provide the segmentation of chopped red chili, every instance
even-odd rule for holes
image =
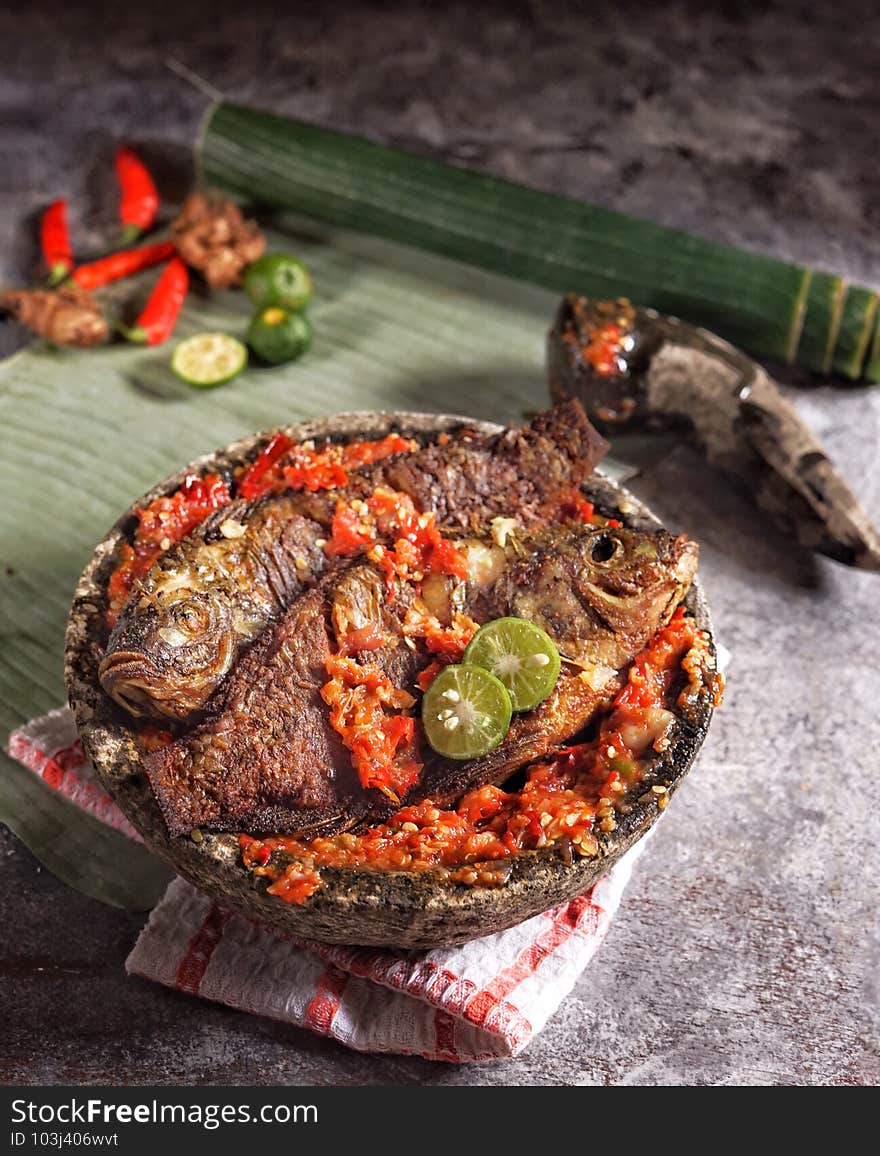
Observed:
[[[404,635],[413,638],[423,638],[429,652],[437,657],[440,665],[460,662],[468,644],[479,628],[478,623],[468,616],[460,612],[454,612],[452,623],[445,627],[418,602],[408,610],[404,626]],[[426,689],[419,679],[421,689]]]
[[[436,519],[432,513],[420,514],[408,494],[378,486],[366,506],[375,519],[377,528],[383,535],[394,539],[393,548],[378,544],[369,550],[367,555],[386,575],[386,587],[389,600],[393,600],[397,581],[421,582],[428,573],[437,572],[463,579],[469,574],[466,556],[450,540],[443,537],[436,525]]]
[[[144,507],[134,511],[139,523],[135,531],[131,545],[125,542],[120,549],[119,560],[108,582],[108,618],[112,626],[136,579],[144,575],[158,556],[166,551],[198,525],[211,511],[229,503],[230,497],[226,484],[219,475],[210,474],[203,477],[188,475],[180,487],[172,495],[159,497]]]
[[[307,451],[298,446],[292,452],[292,461],[282,468],[283,488],[298,490],[307,490],[313,492],[324,489],[334,489],[345,485],[348,481],[348,473],[330,452]]]
[[[560,506],[559,516],[561,520],[570,520],[581,521],[585,523],[591,523],[595,512],[593,503],[586,499],[580,491],[573,490],[563,496]]]
[[[627,706],[646,707],[661,706],[683,658],[694,645],[695,631],[693,620],[685,615],[684,607],[680,606],[674,613],[668,624],[657,632],[648,647],[635,658],[629,670],[627,685],[620,691],[615,700],[615,706]]]
[[[375,462],[396,454],[413,452],[418,447],[418,443],[413,439],[407,439],[397,434],[389,434],[385,438],[374,441],[353,442],[343,446],[343,463],[348,468],[354,468]]]
[[[616,324],[609,323],[596,326],[589,331],[587,342],[581,346],[582,355],[598,376],[616,376],[621,371],[622,344],[627,336],[627,330]]]
[[[341,500],[337,503],[331,526],[331,536],[324,548],[327,557],[346,557],[358,553],[375,541],[375,527],[364,522],[360,513],[348,502]]]
[[[395,454],[409,452],[418,447],[416,441],[392,434],[376,441],[360,441],[346,444],[330,443],[319,450],[310,445],[298,445],[284,435],[278,434],[273,437],[241,477],[238,484],[238,496],[250,499],[287,489],[316,491],[341,487],[348,483],[350,470],[381,460]]]
[[[292,439],[281,433],[274,435],[260,451],[252,464],[239,479],[237,487],[237,496],[249,500],[257,498],[273,489],[268,476],[273,468],[280,459],[293,445]]]
[[[330,721],[352,755],[352,763],[364,787],[379,789],[396,803],[417,778],[422,765],[414,756],[415,722],[413,716],[396,713],[411,708],[416,701],[409,693],[395,686],[377,667],[359,663],[340,654],[328,658],[325,665],[331,680],[321,688],[322,699],[331,707]]]
[[[443,668],[445,664],[437,660],[433,660],[429,665],[422,670],[416,679],[419,689],[423,692],[427,691],[436,676]]]
[[[506,880],[505,865],[518,852],[555,845],[566,849],[566,853],[589,858],[599,854],[599,835],[614,830],[617,812],[637,790],[656,748],[644,741],[657,731],[657,714],[666,715],[670,692],[680,671],[701,663],[708,640],[680,608],[632,666],[636,673],[600,725],[595,740],[561,749],[557,755],[528,769],[524,787],[510,793],[497,786],[485,786],[466,793],[455,809],[445,809],[428,800],[402,808],[386,821],[357,834],[347,833],[305,840],[282,836],[259,839],[241,836],[242,861],[256,873],[269,879],[271,893],[288,902],[302,903],[321,886],[320,868],[329,867],[380,870],[433,871],[446,881],[474,886],[497,886]],[[653,691],[645,700],[648,705],[626,701],[629,686],[641,687],[641,680],[648,670]],[[658,783],[649,793],[661,810],[665,806],[666,788]],[[627,736],[638,736],[634,747],[628,745]]]
[[[380,485],[366,502],[339,500],[331,527],[331,536],[324,548],[329,557],[350,556],[368,548],[367,555],[385,574],[389,601],[394,599],[397,581],[421,582],[429,572],[438,572],[464,579],[468,574],[466,557],[451,541],[440,534],[434,514],[420,514],[409,495]],[[380,538],[391,541],[391,545],[380,542]]]

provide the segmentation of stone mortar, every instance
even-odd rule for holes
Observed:
[[[324,886],[302,905],[288,904],[266,893],[266,884],[242,865],[237,837],[232,834],[203,834],[201,840],[170,838],[144,772],[130,719],[103,691],[96,677],[105,642],[106,585],[119,544],[129,538],[136,520],[131,510],[177,488],[187,473],[230,470],[247,458],[276,430],[247,436],[214,453],[198,459],[159,483],[126,511],[97,546],[77,585],[67,628],[65,669],[69,698],[85,749],[111,795],[152,850],[195,886],[251,918],[298,937],[332,943],[424,948],[467,941],[508,927],[588,890],[653,824],[661,813],[656,798],[636,803],[610,834],[600,833],[599,856],[567,862],[559,847],[515,855],[509,880],[501,888],[476,888],[446,883],[431,873],[384,872],[322,868]],[[399,412],[357,412],[282,427],[293,440],[374,438],[392,431],[414,436],[431,435],[465,425],[482,433],[496,433],[503,427],[458,416]],[[706,736],[712,713],[711,696],[704,696],[694,716],[675,725],[670,747],[653,761],[644,786],[663,784],[672,795],[690,768]],[[597,470],[584,488],[599,509],[614,514],[632,529],[652,531],[662,528],[657,518],[629,492]],[[700,627],[712,637],[709,610],[698,581],[694,583],[685,602]],[[624,500],[627,514],[618,510]]]

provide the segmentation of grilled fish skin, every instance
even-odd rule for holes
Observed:
[[[135,716],[159,714],[181,720],[203,707],[218,683],[227,675],[242,647],[253,640],[270,620],[326,568],[327,560],[319,545],[324,526],[299,512],[301,505],[298,494],[282,494],[270,499],[233,502],[210,515],[195,531],[160,557],[134,590],[110,638],[98,675],[104,688],[113,699]]]
[[[700,547],[689,538],[667,534],[647,535],[622,529],[564,534],[555,529],[534,536],[525,555],[513,553],[499,580],[483,591],[471,590],[468,613],[481,623],[509,614],[535,622],[554,639],[564,659],[553,693],[534,710],[514,716],[505,741],[488,755],[464,764],[428,752],[424,770],[408,802],[429,797],[442,804],[451,803],[472,787],[503,781],[516,769],[538,760],[585,728],[600,710],[608,707],[622,685],[621,670],[642,650],[683,599],[697,570]]]
[[[98,675],[106,692],[131,714],[185,721],[204,708],[244,650],[272,620],[331,565],[317,544],[328,534],[338,499],[367,498],[382,484],[409,494],[421,512],[432,512],[443,529],[469,530],[515,508],[524,527],[548,518],[563,492],[580,487],[607,448],[577,402],[569,402],[538,415],[527,427],[490,436],[452,435],[446,444],[431,442],[415,452],[394,456],[352,473],[346,487],[313,493],[288,491],[251,502],[236,501],[216,512],[155,563],[145,577],[136,583],[111,635]]]
[[[365,625],[379,626],[385,645],[361,657],[408,691],[431,657],[419,639],[404,645],[405,626],[416,595],[412,586],[400,584],[393,602],[385,597],[385,576],[368,561],[358,560],[322,576],[245,655],[221,692],[216,715],[187,735],[145,757],[146,769],[172,836],[198,829],[311,835],[349,828],[387,816],[393,810],[381,792],[362,788],[319,692],[328,679],[324,661],[338,650],[338,638]],[[549,631],[567,661],[553,693],[538,709],[516,717],[505,742],[488,756],[466,762],[447,761],[423,746],[424,770],[404,802],[430,797],[447,803],[478,784],[503,782],[512,772],[576,735],[621,686],[619,672],[669,618],[697,571],[698,547],[685,537],[562,525],[521,536],[500,547],[489,538],[458,541],[469,558],[469,579],[450,585],[448,604],[481,622],[510,613],[532,619]]]

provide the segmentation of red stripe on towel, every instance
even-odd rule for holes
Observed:
[[[455,1019],[443,1010],[437,1009],[434,1016],[435,1052],[431,1058],[441,1061],[452,1062],[460,1062],[460,1056],[455,1046]]]
[[[186,952],[177,969],[175,985],[179,990],[192,994],[198,994],[201,984],[214,952],[221,941],[224,929],[230,916],[213,903],[203,923],[191,940]]]
[[[506,999],[517,986],[535,973],[544,961],[581,929],[587,930],[589,934],[595,933],[603,909],[592,902],[592,892],[575,899],[558,912],[550,926],[531,944],[522,951],[512,965],[500,972],[492,982],[475,995],[464,1010],[465,1017],[479,1027],[485,1027],[488,1017],[494,1014],[493,1029],[513,1039],[527,1039],[531,1032],[531,1025],[516,1023],[523,1016]]]
[[[328,1034],[338,1011],[349,977],[333,965],[329,965],[320,976],[315,993],[305,1010],[305,1026],[324,1035]]]

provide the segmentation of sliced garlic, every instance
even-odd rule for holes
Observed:
[[[237,539],[242,537],[246,532],[246,526],[240,522],[232,518],[227,518],[219,526],[220,533],[227,539]]]
[[[496,544],[503,549],[506,545],[508,538],[514,536],[519,528],[518,522],[515,518],[502,516],[496,516],[491,521],[491,535]]]

